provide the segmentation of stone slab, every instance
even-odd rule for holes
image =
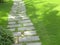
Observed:
[[[32,30],[36,29],[32,26],[30,27],[26,27],[27,30]]]
[[[26,30],[34,30],[36,28],[32,27],[22,27],[17,29],[19,30],[17,31]]]
[[[7,30],[14,31],[15,31],[15,28],[11,28]]]
[[[23,23],[23,26],[33,26],[33,24],[31,23]]]
[[[24,35],[36,35],[36,31],[26,31],[25,30]]]
[[[10,15],[9,14],[8,19],[15,19],[15,16]],[[14,12],[15,12],[15,11],[14,10]]]
[[[16,24],[16,22],[14,21],[10,22],[7,23],[9,24]]]
[[[29,20],[23,20],[21,21],[26,23],[27,22],[32,22]]]
[[[21,32],[15,32],[14,31],[13,36],[21,36]]]
[[[34,43],[28,43],[25,45],[41,45],[41,42],[36,42]]]
[[[13,25],[8,25],[8,29],[9,28],[21,27],[21,24],[11,24]]]
[[[14,45],[23,45],[21,43],[19,44],[11,44]]]
[[[39,40],[39,36],[25,36],[27,37],[19,38],[19,42],[23,42],[30,41],[38,41]]]

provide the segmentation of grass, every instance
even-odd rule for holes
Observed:
[[[12,6],[13,2],[11,0],[9,1],[6,0],[5,3],[0,3],[0,26],[3,26],[1,27],[6,28],[8,20],[7,22],[7,19],[9,18],[7,18]]]
[[[60,9],[59,5],[60,6],[58,2],[58,0],[48,0],[50,1],[46,0],[45,1],[41,0],[30,0],[32,1],[28,0],[24,0],[26,6],[27,12],[28,17],[29,16],[35,27],[38,35],[39,35],[41,40],[40,40],[42,43],[42,45],[60,45],[60,12],[59,7]]]

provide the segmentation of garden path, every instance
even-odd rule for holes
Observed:
[[[15,44],[12,45],[41,45],[40,39],[36,32],[36,31],[31,21],[27,15],[26,14],[26,10],[24,2],[21,0],[14,0],[14,2],[10,13],[8,17],[8,29],[12,31],[13,31],[13,33]]]

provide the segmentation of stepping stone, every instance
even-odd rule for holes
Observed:
[[[18,18],[19,20],[19,18],[23,19],[24,20],[28,20],[29,18],[25,16],[19,16],[21,15],[15,17]],[[23,17],[24,18],[22,18],[22,17]]]
[[[23,45],[21,43],[19,44],[12,44],[15,45]]]
[[[12,15],[13,13],[16,14],[17,10],[16,12],[17,8],[16,10],[17,7],[15,8],[11,11]],[[15,15],[14,14],[14,16],[15,16]]]
[[[23,6],[22,9],[18,9],[18,12],[23,13],[27,12],[24,10],[23,11]],[[17,7],[20,8],[21,8],[21,6]]]
[[[34,30],[36,28],[32,27],[21,27],[23,28],[18,28],[18,31],[30,30]]]
[[[23,25],[19,24],[11,24],[13,25],[8,25],[8,29],[9,28],[21,27]]]
[[[9,14],[8,19],[15,19],[15,16],[10,15]]]
[[[14,19],[8,19],[8,22],[16,21]]]
[[[15,32],[12,34],[16,37],[17,36],[21,36],[21,32]]]
[[[18,5],[18,2],[14,2],[13,5],[13,6],[16,5]],[[17,7],[18,6],[16,6],[16,7]]]
[[[15,28],[11,28],[7,30],[14,31],[15,31]]]
[[[14,25],[9,25],[6,27],[10,28],[17,27]]]
[[[17,22],[19,23],[23,23],[21,24],[28,23],[32,23],[30,22],[25,22],[21,20],[19,21]]]
[[[13,22],[8,22],[8,24],[16,24],[16,22],[12,21]]]
[[[34,43],[28,43],[25,45],[41,45],[41,42],[36,42]]]
[[[23,26],[33,26],[33,24],[31,23],[24,23]]]
[[[30,18],[27,17],[25,17],[21,19],[25,20],[28,20]]]
[[[31,20],[23,20],[21,21],[26,23],[27,22],[31,22]]]
[[[18,31],[22,31],[26,30],[25,27],[21,27],[23,28],[18,28]]]
[[[19,7],[18,10],[19,8],[18,12],[24,11],[26,11],[24,4],[22,4],[20,3]],[[20,10],[21,11],[19,11],[19,10]]]
[[[32,25],[31,27],[26,27],[26,29],[33,29],[31,30],[35,29]]]
[[[30,41],[28,42],[32,41],[36,41],[40,40],[39,37],[40,36],[25,36],[27,37],[19,38],[19,42],[25,42]]]
[[[23,26],[21,25],[23,24],[17,24],[14,26],[19,27]]]
[[[29,18],[26,16],[20,15],[22,16],[19,17],[24,18]]]
[[[17,19],[21,18],[18,14],[16,17]]]
[[[24,35],[36,35],[36,31],[26,31],[25,30]]]

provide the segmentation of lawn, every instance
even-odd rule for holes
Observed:
[[[0,3],[0,26],[3,26],[1,27],[6,28],[8,20],[7,22],[8,18],[7,18],[12,6],[13,2],[10,0],[11,1],[6,0],[4,3]]]
[[[37,33],[40,37],[41,40],[40,40],[42,43],[42,45],[60,45],[60,5],[59,0],[48,0],[50,1],[46,0],[24,0],[26,7],[27,11],[26,9],[27,13],[27,14],[30,18],[36,29]]]

